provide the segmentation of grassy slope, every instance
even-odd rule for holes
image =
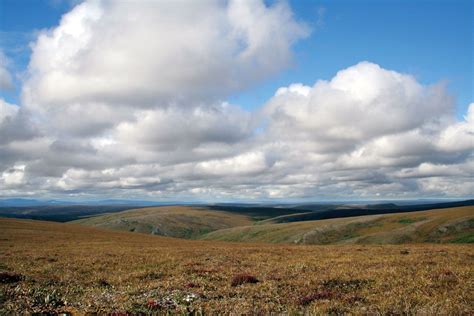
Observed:
[[[209,314],[301,313],[314,314],[330,313],[375,314],[468,314],[474,312],[472,284],[474,249],[467,245],[364,245],[312,246],[214,242],[182,240],[164,237],[97,229],[80,225],[0,218],[0,314],[67,311],[82,314],[89,312],[141,313],[203,311]],[[243,272],[255,276],[259,283],[231,286],[233,276]],[[18,278],[7,283],[4,273],[17,274]]]
[[[186,206],[164,206],[162,207],[155,207],[129,210],[121,212],[102,215],[74,221],[74,223],[116,230],[128,231],[183,238],[193,238],[198,236],[215,230],[238,226],[250,225],[253,222],[247,216],[223,212],[211,211],[201,208]]]
[[[474,206],[474,200],[463,200],[465,201],[448,202],[429,204],[397,205],[392,203],[361,205],[333,205],[326,209],[323,208],[315,209],[311,211],[304,211],[304,207],[311,207],[311,205],[306,206],[302,205],[299,209],[304,212],[289,214],[285,214],[281,216],[270,218],[260,222],[270,224],[295,222],[319,220],[350,217],[371,215],[405,213],[430,210],[469,206]]]
[[[283,243],[323,244],[336,243],[390,243],[421,242],[473,242],[474,228],[474,206],[456,208],[385,215],[377,215],[290,223],[257,225],[242,227],[238,227],[212,232],[203,236],[203,239],[229,241],[243,241]]]

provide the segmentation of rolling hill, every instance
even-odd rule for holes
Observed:
[[[394,243],[417,242],[445,242],[449,241],[472,242],[474,206],[442,208],[453,204],[436,204],[436,209],[425,211],[415,211],[419,208],[425,209],[427,205],[412,206],[382,205],[341,205],[324,205],[310,212],[301,213],[301,209],[285,209],[255,206],[238,206],[224,207],[224,211],[216,207],[182,206],[166,206],[135,209],[99,215],[72,221],[73,223],[110,229],[190,239],[207,239],[229,241],[246,241],[280,243],[324,244],[339,243]],[[453,206],[473,202],[457,202]]]
[[[284,223],[338,218],[382,214],[406,213],[419,211],[439,209],[468,206],[474,206],[474,200],[465,200],[463,201],[456,201],[432,203],[407,204],[401,205],[392,203],[374,204],[299,204],[291,205],[257,206],[253,205],[249,206],[237,206],[219,205],[210,207],[210,209],[219,210],[248,215],[257,220],[260,220],[259,224],[270,223]]]
[[[74,221],[73,223],[110,229],[151,234],[158,235],[182,238],[194,238],[212,231],[238,226],[252,225],[252,220],[247,216],[234,213],[211,211],[204,208],[187,206],[163,206],[149,208],[135,209],[92,217]]]
[[[461,207],[436,210],[380,215],[372,215],[312,221],[272,224],[265,224],[232,228],[216,231],[206,234],[201,238],[211,240],[264,242],[279,243],[323,244],[346,243],[389,243],[393,244],[423,242],[474,242],[474,206]]]

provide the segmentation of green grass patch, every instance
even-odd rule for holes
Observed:
[[[463,234],[457,238],[450,240],[449,243],[474,243],[474,233],[470,232],[468,233]]]
[[[359,234],[353,231],[352,231],[345,233],[341,238],[341,240],[346,240],[358,237],[360,236]]]
[[[421,221],[427,219],[424,217],[420,217],[418,218],[402,218],[398,220],[398,223],[403,224],[410,224]]]

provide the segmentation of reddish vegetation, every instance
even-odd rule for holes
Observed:
[[[192,282],[190,282],[186,284],[186,288],[195,288],[200,286]]]
[[[336,293],[329,291],[320,291],[307,295],[299,299],[298,302],[301,305],[307,305],[316,300],[322,300],[331,299],[337,296]]]
[[[231,284],[231,286],[236,286],[247,283],[258,283],[259,281],[257,278],[251,275],[247,274],[238,274],[233,277]]]
[[[150,299],[147,304],[147,307],[151,309],[160,309],[162,307],[160,303],[156,300]]]

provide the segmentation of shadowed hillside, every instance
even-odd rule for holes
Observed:
[[[75,223],[103,228],[142,233],[183,238],[193,238],[212,231],[238,226],[251,225],[252,221],[247,216],[231,213],[210,211],[199,207],[181,206],[165,206],[161,207],[156,207],[130,210],[73,221]]]
[[[261,207],[229,207],[225,205],[213,208],[232,212],[247,214],[257,219],[261,219],[260,224],[267,223],[284,223],[306,221],[369,215],[403,213],[449,208],[467,206],[474,206],[474,200],[465,200],[465,201],[419,204],[399,205],[391,203],[366,205],[334,204],[305,204],[295,205],[291,207],[269,207],[265,208]]]
[[[229,229],[216,231],[205,235],[204,239],[231,241],[242,241],[284,243],[322,244],[341,243],[390,243],[394,244],[401,243],[424,242],[451,242],[470,243],[474,242],[474,205],[456,208],[384,215],[373,215],[313,221],[305,221],[292,223],[266,224],[243,227],[236,227]]]
[[[215,205],[206,206],[208,209],[216,211],[224,211],[232,213],[247,215],[253,219],[261,221],[279,217],[282,216],[290,216],[292,215],[297,216],[304,212],[312,212],[316,213],[326,211],[331,211],[341,206],[340,205],[324,204],[318,204],[308,205],[304,204],[286,205],[260,205],[256,204],[244,205],[245,204],[238,205],[219,204]]]
[[[5,217],[27,219],[41,220],[61,222],[66,222],[75,220],[86,217],[127,210],[133,208],[137,208],[137,206],[127,205],[115,205],[45,205],[23,206],[19,207],[11,206],[0,206],[0,217]]]

